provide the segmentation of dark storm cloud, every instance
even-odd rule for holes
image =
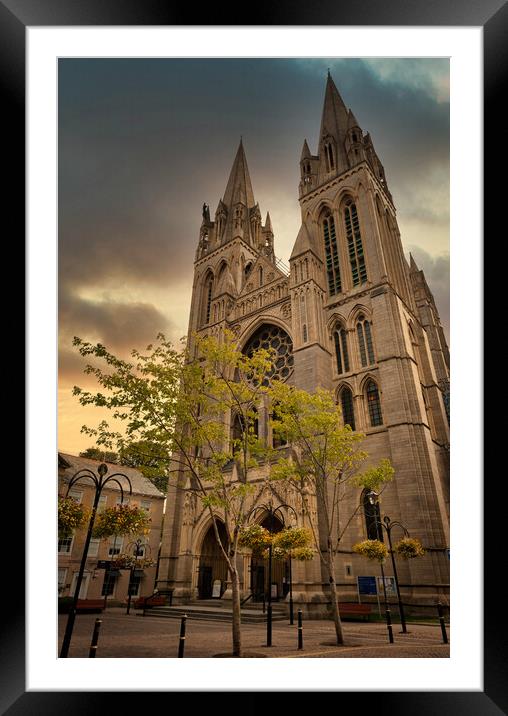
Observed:
[[[152,305],[140,303],[121,303],[109,300],[93,301],[67,294],[61,300],[60,317],[61,368],[67,378],[75,374],[77,370],[81,370],[82,362],[71,347],[73,336],[92,339],[106,345],[108,349],[127,356],[133,347],[143,350],[147,344],[153,341],[158,332],[163,332],[170,328],[169,320]]]
[[[285,214],[294,212],[295,234],[298,229],[299,157],[304,138],[308,139],[312,153],[316,151],[328,65],[346,104],[352,108],[364,131],[370,131],[400,215],[428,224],[448,221],[441,199],[447,188],[449,106],[436,98],[432,76],[440,60],[417,64],[408,73],[396,70],[404,64],[376,67],[362,60],[182,59],[131,60],[127,59],[65,59],[59,64],[59,238],[61,329],[72,331],[74,321],[114,343],[123,340],[131,346],[140,336],[141,314],[149,316],[146,325],[155,327],[172,306],[146,307],[76,301],[77,288],[101,290],[121,286],[155,286],[171,289],[190,284],[203,201],[209,203],[213,213],[223,193],[241,134],[244,141],[255,194],[264,215],[271,213],[277,240],[287,247],[296,236],[277,237],[278,225],[288,224]]]

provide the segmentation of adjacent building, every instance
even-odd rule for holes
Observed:
[[[150,518],[150,533],[141,537],[141,543],[136,545],[137,536],[131,537],[112,536],[106,539],[92,539],[89,547],[87,560],[79,597],[83,599],[103,599],[111,605],[120,605],[126,602],[130,588],[131,598],[151,595],[154,591],[162,528],[165,497],[138,469],[107,463],[108,474],[121,473],[129,478],[133,490],[130,495],[128,481],[122,476],[118,477],[124,491],[123,504],[135,505],[146,510]],[[90,470],[96,474],[101,462],[58,452],[58,496],[68,496],[91,508],[95,494],[94,485],[90,479],[82,479],[68,491],[69,481],[77,472]],[[63,597],[74,595],[86,534],[84,529],[75,532],[71,537],[58,539],[58,594]],[[121,504],[121,490],[115,482],[111,480],[101,492],[98,511]],[[137,552],[141,568],[119,569],[115,563],[123,555],[135,556]],[[154,563],[150,566],[142,565],[145,559]]]

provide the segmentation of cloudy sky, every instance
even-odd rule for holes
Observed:
[[[82,423],[95,424],[100,414],[91,408],[81,408],[71,393],[73,385],[86,385],[82,361],[71,346],[73,335],[100,342],[126,356],[132,347],[144,348],[161,330],[176,343],[187,331],[194,258],[204,201],[209,204],[212,216],[223,193],[241,136],[244,144],[255,196],[264,218],[270,211],[277,255],[287,264],[300,224],[298,197],[299,160],[304,138],[316,154],[328,67],[347,106],[352,109],[364,132],[370,132],[396,206],[403,245],[425,272],[448,336],[449,330],[449,62],[445,59],[304,59],[64,59],[59,61],[59,449],[75,454],[92,443],[79,433]]]

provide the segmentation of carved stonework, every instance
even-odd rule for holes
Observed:
[[[235,337],[238,337],[241,331],[241,326],[240,324],[236,324],[232,326],[230,330],[231,330]]]
[[[282,315],[286,318],[290,318],[291,316],[291,304],[288,302],[282,306],[281,311]]]

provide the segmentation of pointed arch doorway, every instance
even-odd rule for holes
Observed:
[[[226,588],[228,576],[228,572],[227,563],[222,553],[216,537],[213,524],[211,524],[203,539],[199,561],[198,572],[198,599],[209,599],[213,597],[222,596]],[[217,520],[217,526],[221,541],[225,547],[227,544],[227,534],[223,523]],[[220,589],[217,596],[217,589],[214,592],[214,583],[218,588],[218,582],[220,582]]]
[[[253,601],[261,601],[268,596],[269,582],[269,558],[264,559],[252,556],[250,571],[251,577],[251,589]],[[288,560],[278,560],[272,558],[272,572],[271,576],[272,590],[272,601],[276,601],[285,597],[289,590],[289,567]],[[280,532],[283,528],[282,522],[275,516],[266,515],[259,524],[273,534]]]

